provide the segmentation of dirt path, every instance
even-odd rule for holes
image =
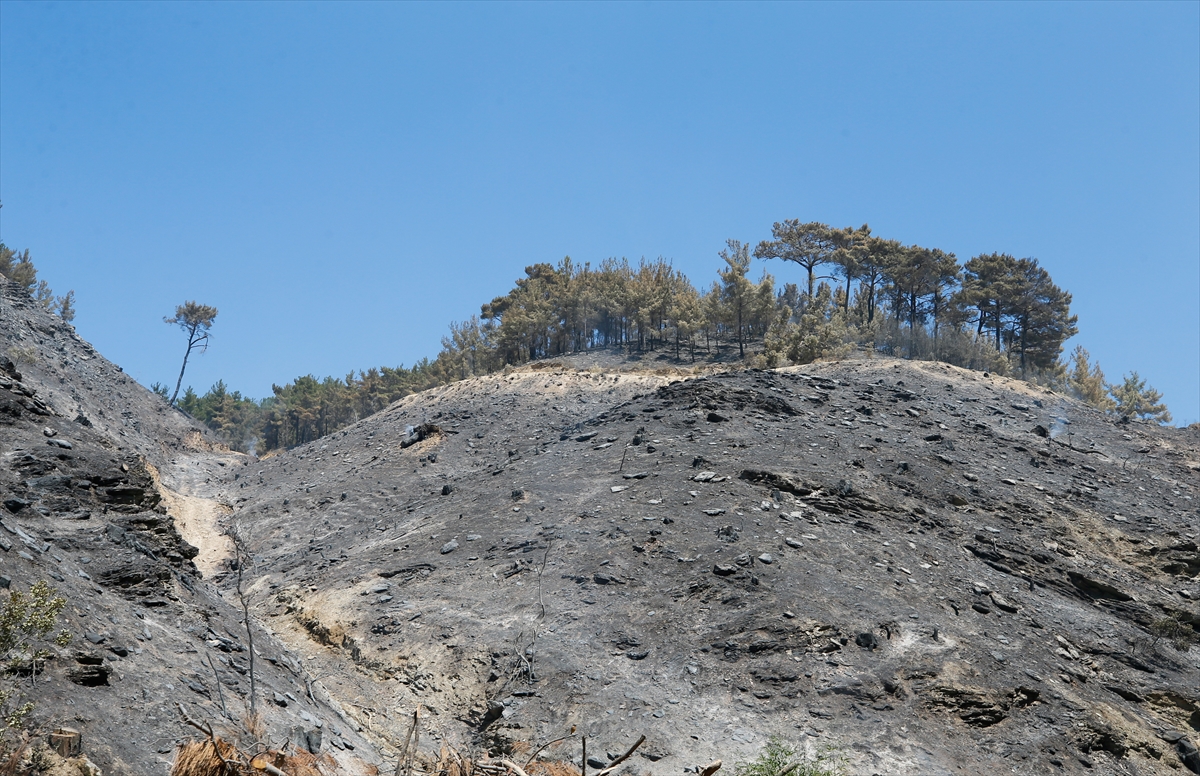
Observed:
[[[180,494],[163,487],[161,491],[169,514],[174,518],[176,526],[183,538],[201,551],[193,561],[203,576],[209,578],[225,559],[233,555],[233,545],[229,538],[223,534],[220,519],[232,511],[228,506],[214,500]]]
[[[204,484],[211,481],[205,478],[203,469],[193,460],[184,460],[171,470],[171,481],[179,490],[168,487],[156,471],[152,472],[168,513],[174,520],[177,529],[186,542],[200,549],[194,563],[204,578],[210,577],[234,551],[233,543],[224,533],[222,518],[232,513],[231,507],[220,500],[194,495],[195,491],[212,491]]]

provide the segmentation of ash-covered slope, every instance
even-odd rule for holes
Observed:
[[[1084,406],[1025,384],[934,364],[864,361],[785,370],[726,373],[684,380],[543,368],[473,380],[412,397],[329,438],[251,465],[233,486],[237,523],[253,545],[260,620],[301,653],[360,724],[395,742],[417,703],[428,711],[426,736],[502,748],[517,740],[548,742],[577,725],[593,752],[616,752],[642,732],[648,739],[632,769],[656,774],[755,753],[769,735],[843,747],[855,773],[1152,773],[1200,770],[1200,648],[1180,653],[1149,635],[1152,622],[1173,616],[1200,629],[1196,432],[1113,422]]]
[[[185,703],[192,714],[237,738],[248,692],[248,649],[240,615],[202,579],[192,561],[198,550],[182,538],[163,497],[176,507],[197,502],[218,508],[216,478],[206,472],[241,466],[242,456],[211,452],[200,427],[128,378],[75,335],[73,329],[32,302],[6,280],[0,283],[0,564],[0,587],[24,592],[40,580],[53,585],[69,602],[59,622],[74,636],[34,677],[5,679],[34,703],[33,728],[44,730],[66,725],[82,732],[84,753],[106,774],[166,774],[176,742],[196,732],[182,725],[174,702]],[[304,667],[265,632],[255,632],[258,689],[265,729],[273,742],[322,735],[327,752],[333,738],[343,735],[369,763],[375,756],[317,689],[310,696]],[[334,753],[344,773],[366,772],[366,766],[343,747]]]

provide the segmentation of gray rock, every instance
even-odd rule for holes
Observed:
[[[995,606],[1003,611],[1010,613],[1015,613],[1018,611],[1018,607],[1010,602],[998,593],[993,591],[990,595],[991,600]]]
[[[775,559],[773,555],[769,553],[763,553],[758,556],[758,561],[766,565],[770,565],[774,563]]]
[[[440,554],[445,555],[450,553],[459,548],[459,544],[456,540],[452,540],[446,543],[442,546],[440,550]]]

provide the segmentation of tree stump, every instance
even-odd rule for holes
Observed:
[[[71,728],[61,727],[52,732],[49,737],[49,747],[63,757],[72,757],[82,753],[82,738],[80,732]]]

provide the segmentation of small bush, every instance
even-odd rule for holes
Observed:
[[[21,347],[10,347],[8,350],[8,355],[15,364],[22,365],[33,365],[39,362],[39,355],[37,350],[33,345]]]
[[[27,594],[12,590],[0,606],[0,755],[9,755],[24,731],[27,719],[34,708],[33,702],[25,700],[12,677],[27,672],[35,676],[44,662],[53,655],[50,645],[62,647],[70,643],[70,634],[64,630],[52,635],[59,615],[66,606],[66,600],[44,581],[38,581]]]
[[[1155,639],[1155,645],[1160,640],[1166,640],[1175,650],[1186,653],[1197,640],[1197,633],[1181,613],[1174,616],[1162,618],[1154,621],[1151,625],[1150,630]]]
[[[791,746],[778,737],[771,737],[758,757],[748,762],[740,762],[735,765],[735,776],[843,776],[848,773],[844,756],[834,747],[819,747],[815,752]]]

